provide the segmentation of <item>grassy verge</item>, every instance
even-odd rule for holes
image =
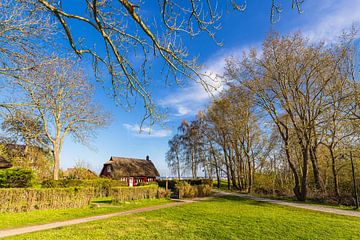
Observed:
[[[287,202],[291,202],[307,204],[319,206],[329,207],[332,208],[345,210],[356,211],[360,211],[360,209],[354,210],[354,206],[336,205],[324,202],[313,201],[310,199],[306,200],[305,202],[299,201],[294,197],[288,196],[267,195],[261,194],[243,192],[239,192],[239,190],[227,189],[224,184],[225,184],[224,181],[223,181],[220,189],[216,187],[216,181],[214,184],[214,188],[221,191],[235,193],[241,193],[246,194],[250,196],[272,199],[285,201]]]
[[[306,202],[298,201],[295,197],[291,197],[283,196],[285,197],[271,195],[267,195],[251,193],[247,195],[258,197],[271,199],[280,200],[284,201],[289,202],[299,203],[312,205],[319,206],[328,207],[336,209],[346,210],[355,211],[360,211],[360,209],[354,210],[354,206],[336,205],[331,204],[324,202],[323,203],[319,202],[313,201],[311,199],[304,201]]]
[[[170,200],[164,199],[151,199],[135,201],[119,204],[111,204],[111,198],[101,198],[93,200],[93,203],[98,204],[100,207],[93,208],[89,206],[90,207],[68,209],[46,210],[38,210],[29,212],[15,213],[0,213],[0,229],[12,228],[33,225],[49,223],[53,222],[85,217],[99,215],[116,212],[124,211],[136,208],[139,208],[148,206],[164,204],[170,202]]]
[[[51,230],[29,234],[16,236],[8,239],[116,239],[185,239],[189,240],[194,239],[328,239],[360,239],[359,218],[342,216],[276,205],[228,196],[207,201],[195,203],[154,211],[119,217]]]

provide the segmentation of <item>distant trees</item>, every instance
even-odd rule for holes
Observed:
[[[252,191],[264,191],[268,193],[279,191],[286,192],[293,184],[293,192],[298,200],[304,200],[308,197],[333,197],[339,201],[349,193],[343,189],[349,186],[350,166],[343,156],[350,149],[356,152],[359,145],[359,122],[356,113],[358,109],[357,93],[359,92],[358,75],[358,67],[354,60],[356,53],[354,42],[356,31],[344,34],[339,42],[332,45],[325,45],[321,43],[311,43],[298,33],[282,37],[277,34],[271,34],[263,43],[262,53],[258,54],[254,48],[241,59],[228,58],[225,75],[228,85],[220,96],[208,108],[205,119],[207,128],[196,134],[207,137],[202,153],[206,157],[198,158],[208,162],[207,165],[215,166],[216,173],[210,171],[210,175],[218,175],[219,171],[227,178],[228,188]],[[189,143],[186,138],[182,138],[185,145]]]
[[[13,79],[14,86],[18,88],[20,93],[23,93],[23,99],[19,108],[25,113],[27,112],[39,119],[38,123],[42,134],[50,145],[54,154],[54,164],[53,177],[56,181],[59,175],[60,155],[65,137],[70,135],[77,141],[81,143],[85,143],[93,137],[94,129],[104,126],[108,119],[93,101],[93,90],[84,75],[82,70],[72,61],[57,58],[49,64],[38,66],[31,70],[24,72]]]

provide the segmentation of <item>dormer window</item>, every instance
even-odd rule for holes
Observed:
[[[107,172],[110,173],[112,169],[111,170],[111,165],[108,165],[107,168]]]

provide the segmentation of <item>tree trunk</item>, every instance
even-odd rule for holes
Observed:
[[[338,187],[338,181],[336,165],[336,161],[334,153],[332,147],[329,147],[330,154],[332,162],[332,169],[333,179],[334,189],[334,193],[337,199],[339,199],[340,195]]]
[[[291,161],[290,155],[288,147],[288,144],[286,140],[285,142],[285,149],[286,157],[290,167],[291,171],[292,171],[295,183],[295,185],[293,189],[293,191],[297,200],[300,200],[301,198],[300,187],[300,183],[299,176],[294,165]]]
[[[324,192],[324,185],[320,175],[319,170],[317,158],[316,153],[316,147],[311,147],[309,152],[310,154],[310,158],[312,165],[314,177],[314,180],[316,188],[322,192]]]
[[[308,148],[304,147],[302,151],[303,157],[303,166],[302,173],[301,186],[300,201],[304,201],[306,200],[307,192],[307,177],[308,159],[308,152],[309,154]]]
[[[233,160],[233,156],[231,148],[229,148],[229,163],[231,175],[232,186],[235,190],[236,189],[238,188],[236,184],[236,180],[235,171],[235,164]]]
[[[352,171],[352,176],[354,192],[355,204],[355,209],[358,209],[359,207],[359,200],[358,196],[357,187],[355,171],[354,163],[352,153],[350,150],[350,156]]]
[[[58,180],[59,178],[59,168],[60,158],[60,154],[57,148],[57,146],[55,146],[54,149],[54,163],[53,174],[53,178],[54,180]]]
[[[249,194],[251,192],[252,182],[252,172],[251,161],[249,157],[248,160],[248,188],[247,190]]]
[[[192,177],[193,179],[197,178],[196,173],[195,155],[195,151],[193,149],[192,154],[192,164],[191,162],[192,170]]]
[[[177,169],[178,177],[179,181],[181,177],[180,166],[180,160],[178,156],[178,154],[176,154],[177,162]]]
[[[232,188],[230,186],[230,172],[228,159],[227,152],[225,146],[223,146],[223,149],[225,161],[227,178],[227,183],[228,189]]]

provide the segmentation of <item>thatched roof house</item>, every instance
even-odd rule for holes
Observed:
[[[0,156],[0,169],[3,169],[12,167],[12,164],[4,158]]]
[[[118,180],[127,181],[130,186],[137,185],[142,182],[148,182],[155,181],[156,177],[160,176],[160,175],[153,163],[147,155],[146,159],[140,159],[120,157],[111,157],[109,161],[105,162],[102,170],[99,176],[105,177],[109,177]]]

